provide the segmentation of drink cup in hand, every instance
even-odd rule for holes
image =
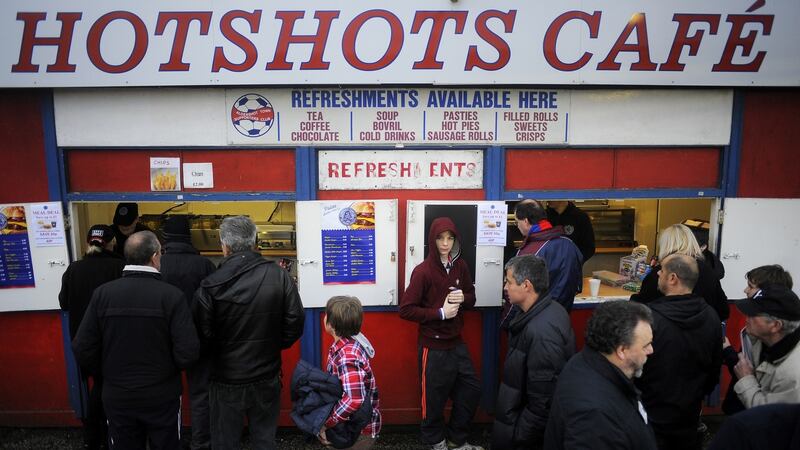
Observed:
[[[451,288],[451,292],[448,294],[447,298],[447,302],[450,303],[455,303],[459,304],[463,302],[464,300],[464,296],[462,290],[458,289]]]

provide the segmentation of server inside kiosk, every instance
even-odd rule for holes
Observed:
[[[219,225],[226,216],[247,215],[256,223],[258,230],[257,245],[260,252],[267,258],[275,260],[286,268],[296,277],[296,226],[295,203],[290,201],[216,202],[145,202],[138,202],[141,223],[157,233],[159,237],[164,220],[171,215],[186,215],[190,221],[192,245],[216,264],[223,258],[220,246],[219,233]],[[117,202],[73,202],[70,206],[72,244],[76,254],[81,255],[85,253],[86,245],[81,238],[93,224],[111,224]]]
[[[660,230],[677,223],[684,223],[702,236],[706,236],[709,250],[716,253],[716,212],[718,208],[718,199],[636,199],[614,200],[610,199],[570,200],[574,205],[588,216],[592,225],[596,252],[583,263],[583,288],[576,298],[576,303],[608,299],[627,298],[638,289],[644,276],[658,253],[657,243]],[[523,237],[515,224],[514,208],[518,202],[511,200],[508,204],[508,219],[507,242],[504,252],[505,262],[513,256],[522,243]],[[589,279],[601,279],[597,298],[591,295]],[[564,200],[552,201],[551,206],[557,205]],[[567,229],[567,235],[575,231]]]

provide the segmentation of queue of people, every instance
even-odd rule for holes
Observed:
[[[747,274],[746,298],[735,305],[747,318],[740,353],[723,336],[721,324],[728,316],[727,298],[690,229],[679,223],[661,231],[659,263],[648,275],[641,293],[628,300],[599,303],[586,325],[585,347],[578,353],[569,316],[571,300],[581,287],[580,266],[586,253],[564,235],[563,226],[550,224],[544,205],[529,199],[516,206],[517,225],[526,237],[520,252],[505,264],[503,332],[508,334],[508,347],[496,400],[492,440],[493,449],[701,449],[699,429],[703,398],[717,386],[723,359],[734,377],[725,412],[741,411],[729,423],[790,423],[769,440],[782,449],[800,443],[797,409],[779,405],[800,403],[800,300],[792,290],[792,277],[779,266],[758,267]],[[73,348],[85,384],[92,387],[84,425],[85,448],[154,449],[179,448],[181,371],[187,373],[192,419],[191,449],[238,449],[246,418],[253,448],[274,449],[281,390],[281,351],[293,345],[303,334],[304,312],[295,282],[287,272],[255,251],[257,229],[248,217],[224,218],[220,231],[223,260],[217,268],[192,247],[186,218],[171,217],[163,228],[164,247],[151,230],[125,235],[124,260],[113,251],[118,241],[114,228],[94,225],[87,234],[88,252],[65,271],[59,298],[62,309],[68,311]],[[462,241],[456,224],[449,217],[434,218],[428,233],[429,255],[414,270],[399,307],[400,317],[418,324],[418,359],[421,394],[420,443],[434,450],[483,450],[467,441],[481,394],[481,384],[462,336],[464,311],[475,306],[475,289],[467,263],[461,257]],[[356,297],[332,297],[325,308],[324,327],[333,339],[325,370],[300,364],[292,381],[293,417],[300,428],[325,446],[366,450],[375,446],[382,427],[379,387],[370,362],[376,351],[361,330],[364,310]],[[711,448],[734,442],[747,449],[739,427],[724,425]],[[128,218],[136,209],[121,203],[114,215]],[[447,401],[453,401],[449,419],[444,415]]]

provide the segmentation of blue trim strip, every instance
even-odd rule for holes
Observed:
[[[277,141],[280,142],[281,140],[281,136],[280,117],[280,112],[277,112]]]
[[[566,143],[568,142],[569,122],[569,114],[567,111],[566,115],[565,124],[565,135],[564,142]]]
[[[85,417],[85,406],[88,402],[88,393],[86,390],[86,386],[81,380],[79,369],[72,350],[69,332],[69,321],[67,312],[60,312],[62,331],[63,350],[65,360],[68,390],[68,397],[70,404],[75,412],[77,418],[81,418]]]
[[[744,106],[744,93],[740,90],[734,90],[730,143],[725,152],[725,163],[723,175],[723,185],[725,197],[738,197],[739,174],[739,170],[741,162],[743,123]]]
[[[200,193],[174,192],[170,193],[156,192],[151,193],[143,192],[115,193],[79,193],[68,193],[65,200],[69,202],[78,201],[106,201],[110,202],[131,201],[164,201],[168,202],[181,201],[266,201],[295,200],[297,195],[293,192],[260,192]]]
[[[350,111],[350,140],[353,141],[353,111]]]
[[[320,317],[323,310],[319,308],[305,308],[305,318],[303,334],[300,339],[301,358],[317,367],[321,367],[321,322]]]
[[[498,200],[502,199],[504,174],[503,173],[504,167],[504,156],[505,152],[502,147],[490,147],[485,150],[484,163],[484,182],[485,198],[488,200]]]
[[[42,91],[40,104],[42,121],[43,137],[48,188],[48,196],[50,201],[61,201],[61,197],[60,181],[62,177],[58,162],[58,152],[56,134],[56,127],[54,113],[54,107],[53,94],[52,90]]]
[[[535,191],[504,191],[502,198],[506,200],[518,200],[526,198],[533,198],[542,200],[553,199],[611,199],[626,198],[630,199],[637,198],[712,198],[723,197],[724,191],[719,188],[705,188],[691,189],[682,188],[680,189],[643,189],[627,190],[623,189],[613,190],[557,190]]]
[[[482,408],[488,413],[493,414],[496,398],[498,384],[499,367],[500,331],[499,327],[500,317],[500,308],[494,307],[481,309],[482,317],[482,355],[481,378],[481,396]]]
[[[296,189],[297,191],[296,200],[312,200],[316,198],[317,184],[316,170],[317,164],[317,155],[316,150],[310,147],[300,147],[296,149],[296,162],[295,166],[296,176]]]
[[[422,140],[425,141],[426,139],[426,111],[423,110],[423,127]]]

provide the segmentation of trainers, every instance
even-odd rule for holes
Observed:
[[[484,448],[480,446],[471,444],[469,442],[465,442],[465,443],[459,446],[449,441],[447,443],[449,450],[484,450]]]
[[[449,448],[446,440],[442,440],[442,441],[431,446],[431,450],[449,450]]]

